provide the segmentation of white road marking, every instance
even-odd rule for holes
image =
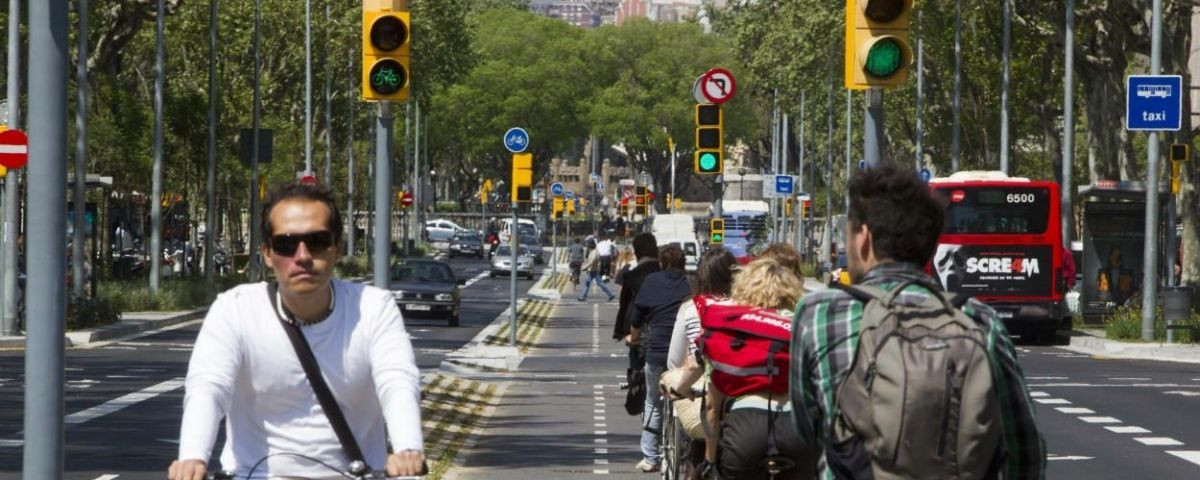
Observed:
[[[120,338],[92,343],[72,348],[81,349],[94,349],[124,342],[131,340],[142,338],[164,332],[185,328],[202,323],[204,318],[200,318],[157,329],[141,332]],[[145,371],[161,371],[158,369],[149,369]],[[128,370],[134,372],[139,370]]]
[[[23,440],[19,439],[0,439],[0,447],[13,447],[18,448],[23,446]]]
[[[609,461],[606,459],[594,459],[594,464],[599,465],[608,465]]]
[[[1064,461],[1062,460],[1069,461],[1090,460],[1095,457],[1081,456],[1066,456],[1048,455],[1046,460],[1056,461],[1054,460]]]
[[[1032,391],[1030,392],[1029,393],[1030,397],[1037,398],[1044,397],[1048,397],[1050,393],[1038,391]]]
[[[102,347],[102,349],[107,350],[136,350],[136,348],[134,347],[112,346],[104,346],[106,347]]]
[[[120,410],[162,394],[181,388],[186,381],[182,378],[174,378],[160,383],[139,391],[125,395],[88,409],[68,415],[64,420],[66,424],[80,424]]]
[[[605,439],[594,439],[594,443],[597,444],[607,444],[607,440]]]
[[[1106,377],[1110,380],[1129,381],[1148,381],[1152,378],[1141,377]]]
[[[605,417],[603,416],[594,416],[594,420],[598,420],[600,421],[605,420]]]
[[[604,423],[594,423],[594,427],[598,428],[602,428],[606,427],[606,424]]]
[[[607,475],[609,474],[609,470],[605,469],[594,469],[592,474],[603,475]]]
[[[1065,380],[1069,378],[1067,377],[1054,377],[1044,376],[1042,377],[1026,377],[1027,380]]]
[[[599,331],[600,327],[599,318],[598,304],[593,304],[593,319],[592,342],[592,353],[599,353]]]
[[[94,480],[113,480],[118,478],[120,476],[117,474],[107,474],[96,477]]]
[[[106,375],[105,378],[114,379],[138,379],[145,378],[140,376],[117,375]]]
[[[605,413],[603,409],[596,409],[595,408],[594,413],[601,414]]]
[[[1139,437],[1133,439],[1145,445],[1152,446],[1174,446],[1183,445],[1183,443],[1168,437]]]
[[[1043,404],[1070,404],[1071,402],[1067,400],[1063,399],[1053,398],[1039,398],[1034,400]]]
[[[1164,394],[1177,395],[1191,397],[1200,397],[1200,391],[1165,391]]]
[[[604,388],[604,385],[602,384],[597,384],[592,387],[595,389],[600,390]]]
[[[608,449],[606,448],[595,448],[594,450],[596,454],[608,454]]]
[[[475,277],[469,280],[464,284],[464,288],[469,287],[486,277],[490,274],[489,270],[481,273]]]
[[[602,402],[594,402],[594,406],[597,407],[603,407],[606,405]]]
[[[596,430],[594,433],[594,435],[598,436],[602,436],[607,435],[608,432],[603,430]]]
[[[1150,431],[1142,427],[1136,426],[1105,426],[1106,429],[1115,433],[1128,434],[1140,434],[1151,433]]]
[[[159,438],[158,441],[166,443],[178,444],[180,443],[178,439],[171,439]]]
[[[1200,465],[1200,451],[1167,451],[1166,453],[1170,454],[1188,461],[1195,464]]]
[[[1089,423],[1097,424],[1106,423],[1123,423],[1118,419],[1113,417],[1107,416],[1086,416],[1082,417],[1079,417],[1080,420]]]

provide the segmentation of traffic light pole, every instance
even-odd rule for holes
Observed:
[[[388,289],[390,252],[390,223],[392,202],[390,198],[391,186],[391,176],[390,153],[392,149],[392,131],[393,121],[389,101],[378,102],[379,109],[376,124],[375,175],[375,237],[373,243],[373,283],[377,288]]]
[[[519,245],[518,211],[519,203],[513,199],[511,206],[512,221],[509,228],[511,251],[510,292],[510,346],[515,348],[517,344],[517,283],[518,265],[520,256]]]
[[[79,24],[78,45],[77,78],[76,133],[76,147],[73,222],[72,257],[72,277],[73,297],[83,298],[85,281],[84,262],[86,187],[87,139],[87,109],[86,105],[87,87],[87,50],[88,0],[78,0],[76,4]]]
[[[64,360],[65,300],[63,240],[65,236],[67,139],[67,88],[68,2],[64,0],[28,1],[29,58],[34,59],[28,66],[29,84],[29,216],[39,220],[29,223],[27,248],[29,269],[27,285],[27,327],[25,364],[23,479],[62,479],[64,456]]]
[[[153,141],[152,192],[151,200],[150,267],[149,289],[152,296],[158,293],[161,278],[162,250],[162,206],[163,120],[163,94],[165,79],[165,48],[163,36],[163,28],[165,14],[163,0],[158,0],[156,20],[156,61],[153,104],[154,116]]]
[[[864,120],[864,159],[869,167],[876,167],[880,165],[883,157],[882,149],[884,124],[883,89],[879,87],[870,87],[866,92],[866,107]]]
[[[3,327],[0,331],[0,335],[8,336],[17,334],[16,327],[18,306],[17,273],[18,269],[17,250],[18,223],[19,210],[21,169],[9,171],[4,183],[3,216],[4,220],[3,263],[3,276],[1,285],[3,292]],[[7,91],[8,115],[7,123],[10,128],[19,129],[21,71],[20,64],[20,20],[21,0],[9,0],[8,28]]]
[[[1155,313],[1157,302],[1157,284],[1159,276],[1158,260],[1159,180],[1158,170],[1159,160],[1159,133],[1150,131],[1147,144],[1148,156],[1147,163],[1145,215],[1145,248],[1143,264],[1142,325],[1142,340],[1153,341],[1154,333]],[[1153,0],[1152,11],[1150,75],[1159,75],[1161,71],[1162,1]],[[1174,224],[1168,229],[1170,235],[1174,235]]]

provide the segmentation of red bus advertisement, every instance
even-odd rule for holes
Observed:
[[[993,307],[1011,332],[1041,343],[1053,342],[1060,328],[1070,328],[1071,317],[1064,298],[1066,287],[1062,271],[1064,253],[1061,241],[1059,187],[1055,182],[1009,177],[999,172],[960,172],[949,177],[930,180],[931,189],[946,202],[946,225],[933,260],[932,271],[946,290],[971,295]]]

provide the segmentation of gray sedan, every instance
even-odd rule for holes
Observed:
[[[490,277],[495,277],[499,275],[507,276],[511,274],[512,270],[512,253],[511,246],[507,245],[503,245],[498,247],[495,254],[492,259]],[[521,248],[519,256],[517,260],[517,275],[526,277],[530,279],[534,278],[534,260],[530,252],[525,248]]]
[[[456,279],[449,264],[443,262],[428,260],[409,260],[393,266],[391,274],[390,286],[393,296],[405,317],[422,318],[445,318],[449,326],[454,327],[458,326],[461,295],[460,285],[465,284],[465,280]]]

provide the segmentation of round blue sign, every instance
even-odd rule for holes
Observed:
[[[927,183],[932,179],[932,172],[927,168],[922,168],[919,173],[921,180]]]
[[[557,196],[562,196],[565,190],[563,184],[556,182],[551,185],[551,191],[552,195]]]
[[[523,152],[528,148],[529,140],[529,135],[523,128],[515,127],[508,130],[505,134],[503,140],[506,149],[513,153],[519,153]]]
[[[866,160],[860,160],[858,164],[859,169],[862,170],[866,170],[868,167]]]
[[[566,191],[568,192],[565,192],[564,197],[568,201],[573,199],[574,197],[574,193],[570,191]]]

